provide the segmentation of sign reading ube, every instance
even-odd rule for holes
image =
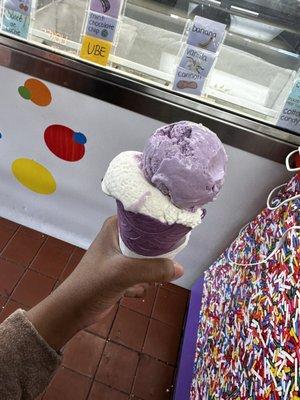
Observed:
[[[182,58],[179,65],[180,67],[193,72],[199,74],[204,77],[207,77],[212,67],[216,57],[215,53],[210,52],[196,48],[192,46],[188,46],[185,50]]]
[[[226,25],[215,21],[198,16],[196,16],[189,31],[187,43],[195,47],[204,49],[212,52],[216,52],[223,40],[225,32]]]
[[[91,0],[90,6],[90,10],[98,13],[107,15],[111,17],[117,18],[119,15],[122,2],[122,0]]]
[[[100,65],[107,65],[108,60],[112,44],[110,42],[101,40],[97,38],[86,35],[83,38],[81,50],[80,55],[81,58],[94,62]]]
[[[92,36],[111,42],[113,42],[114,37],[118,21],[117,19],[100,14],[90,11],[88,18],[86,30],[86,34]]]
[[[300,78],[295,83],[291,92],[287,100],[281,113],[278,121],[277,126],[287,129],[300,134]]]

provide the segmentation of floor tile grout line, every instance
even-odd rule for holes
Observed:
[[[28,269],[27,268],[27,267],[20,263],[16,261],[6,257],[2,255],[0,255],[0,260],[6,261],[10,263],[20,267],[24,270]]]
[[[127,346],[110,339],[108,336],[105,338],[99,336],[93,333],[89,334],[99,337],[105,341],[105,345],[94,373],[92,377],[81,373],[69,367],[62,365],[62,368],[69,370],[86,378],[90,380],[91,384],[85,400],[87,400],[91,392],[94,382],[100,383],[108,387],[130,396],[131,399],[134,395],[133,391],[136,380],[136,375],[139,365],[141,361],[141,356],[144,355],[152,359],[170,367],[174,369],[174,375],[176,366],[173,364],[166,362],[155,357],[142,352],[143,351],[138,351]],[[100,381],[96,380],[96,376],[104,353],[106,348],[110,342],[123,347],[138,354],[139,356],[139,360],[136,367],[135,371],[134,378],[131,388],[130,393],[127,393],[110,385],[108,385]],[[114,322],[116,318],[117,312],[111,325],[109,332],[111,331]],[[172,385],[174,382],[174,377],[172,380]]]
[[[26,269],[24,270],[23,268],[23,271],[20,277],[15,284],[8,297],[8,299],[7,304],[9,300],[13,300],[12,297],[13,294],[17,286],[23,278],[27,271]],[[20,303],[16,301],[17,303],[22,304]]]
[[[114,389],[131,396],[136,375],[136,374],[142,353],[142,351],[139,351],[135,349],[133,349],[127,346],[117,342],[113,340],[107,339],[109,340],[106,340],[105,348],[104,349],[98,366],[97,369],[94,380],[97,382],[102,383],[104,383],[103,382],[96,380],[97,371],[98,371],[100,363],[102,359],[105,349],[108,345],[110,343],[112,343],[125,349],[137,354],[138,356],[138,361],[137,366],[135,370],[133,384],[132,382],[131,388],[129,393],[127,393],[121,390],[109,385],[105,384],[105,385],[113,388]]]
[[[0,258],[11,262],[15,264],[16,265],[20,266],[25,269],[24,270],[25,272],[30,269],[32,271],[33,271],[38,274],[51,279],[54,280],[55,280],[55,285],[60,278],[60,276],[63,274],[61,273],[58,278],[47,275],[44,273],[40,271],[33,269],[30,268],[38,255],[41,249],[46,242],[49,237],[49,235],[46,240],[43,243],[38,250],[38,251],[30,263],[27,267],[24,267],[24,265],[18,263],[12,260],[5,258],[4,257],[0,255]],[[74,250],[69,257],[64,267],[62,272],[64,271],[70,259],[75,250]]]
[[[19,231],[21,229],[22,225],[19,225],[18,227],[12,235],[8,240],[1,251],[0,250],[0,255],[1,257],[3,253],[6,249],[11,241],[12,241]]]
[[[137,373],[139,366],[141,362],[142,357],[144,349],[146,340],[150,325],[152,315],[156,301],[158,294],[158,292],[159,288],[157,287],[154,300],[152,305],[150,315],[148,318],[148,322],[146,332],[141,349],[141,350],[139,353],[139,358],[135,371],[134,377],[131,388],[130,393],[131,398],[134,394],[134,390],[137,378]]]
[[[22,266],[23,270],[23,272],[21,276],[16,283],[13,288],[9,296],[7,297],[13,301],[12,296],[17,286],[23,278],[29,268],[30,264],[29,265],[28,267],[24,268],[23,267],[25,267],[19,264],[21,268]],[[22,224],[21,226],[20,224],[15,233],[20,229],[21,229]],[[44,243],[45,243],[47,239],[45,239],[45,240],[39,249],[41,248]],[[18,264],[14,263],[17,265],[19,265]],[[4,249],[3,250],[4,252]],[[39,253],[39,250],[38,251]],[[7,302],[8,304],[8,301]]]
[[[67,267],[69,262],[73,256],[75,252],[78,247],[76,246],[74,246],[73,250],[70,255],[60,274],[59,275],[58,280],[59,282],[61,278]],[[76,265],[75,269],[76,269],[81,260],[80,260],[78,264]]]
[[[117,305],[117,309],[112,322],[107,335],[107,339],[110,340],[110,336],[112,329],[113,326],[117,317],[117,315],[120,309],[120,300],[116,303]]]
[[[25,310],[28,306],[22,303],[11,298],[11,296],[7,298],[3,306],[1,307],[0,316],[1,318],[1,313],[2,313],[5,307],[8,303],[10,301],[12,301],[18,304],[20,307],[21,308]],[[7,319],[9,317],[8,315]]]
[[[20,263],[19,265],[23,267],[26,271],[30,268],[40,251],[43,246],[46,242],[48,240],[49,236],[41,232],[36,231],[39,233],[45,237],[45,238],[41,244],[38,248],[35,254],[31,260],[28,265],[24,265]],[[2,255],[5,249],[3,249],[3,250],[0,254],[1,257],[9,261],[13,261],[11,259],[7,258]],[[20,228],[25,226],[21,225],[20,224]],[[5,248],[7,247],[9,243],[6,244]],[[40,274],[43,275],[45,274]],[[37,270],[36,272],[38,272]]]
[[[0,253],[0,258],[5,259],[3,260],[9,261],[16,265],[20,266],[23,270],[21,277],[18,279],[11,292],[7,298],[4,304],[0,313],[0,314],[3,312],[4,308],[8,303],[11,299],[12,300],[21,305],[24,307],[25,307],[25,305],[12,299],[12,296],[17,286],[23,278],[25,274],[27,271],[27,267],[26,267],[23,265],[8,259],[2,256],[3,253],[8,246],[11,241],[12,241],[19,231],[23,225],[19,225],[18,227],[12,236],[8,241]]]
[[[90,376],[76,370],[71,367],[63,365],[64,364],[61,364],[61,368],[66,369],[73,372],[90,380],[93,382],[94,378]]]
[[[41,271],[37,271],[35,270],[30,268],[33,264],[35,260],[36,260],[42,249],[46,244],[50,237],[47,235],[41,232],[40,232],[41,234],[46,236],[46,238],[41,245],[37,250],[37,251],[33,258],[29,264],[27,268],[39,273]],[[46,274],[40,273],[42,275],[47,276]],[[56,278],[51,278],[54,279]]]
[[[130,396],[131,398],[134,394],[134,389],[136,381],[138,368],[140,364],[143,352],[141,352],[143,351],[139,352],[139,356],[137,365],[135,369],[133,382],[132,383],[130,391]]]
[[[131,308],[127,306],[122,304],[121,306],[131,311],[135,312],[140,315],[150,319],[153,320],[160,322],[168,326],[169,327],[174,328],[176,327],[175,323],[174,325],[167,322],[163,320],[156,318],[158,317],[149,316],[136,310]]]
[[[143,352],[145,345],[147,335],[149,330],[150,324],[152,317],[152,316],[156,302],[158,295],[159,288],[157,286],[157,288],[154,300],[152,306],[150,315],[148,319],[149,319],[148,322],[146,333],[142,346],[141,351]]]
[[[154,301],[152,307],[150,315],[150,319],[152,319],[153,314],[154,310],[157,300],[159,292],[160,287],[162,287],[162,284],[158,284],[157,287],[157,289]]]
[[[51,292],[48,294],[41,300],[37,303],[38,304],[47,298],[54,290],[55,286],[57,282],[57,279],[53,278],[51,278],[43,274],[39,274],[37,271],[31,270],[32,271],[44,277],[46,277],[54,281],[54,283],[52,287]],[[36,303],[35,305],[32,306],[26,305],[18,301],[13,298],[14,291],[16,290],[17,284],[14,288],[14,289],[9,297],[9,300],[11,300],[15,302],[20,304],[25,307],[28,307],[29,310],[34,307],[35,307]],[[22,279],[27,271],[29,270],[27,268],[24,272],[24,273],[18,282],[18,285]]]
[[[128,396],[131,396],[131,394],[124,391],[116,388],[113,386],[109,385],[106,383],[104,383],[100,381],[95,380],[93,383],[95,382],[103,385],[114,390],[119,392]]]
[[[106,337],[105,340],[105,345],[104,347],[98,363],[93,376],[91,385],[87,395],[86,400],[88,400],[88,398],[91,392],[93,385],[94,382],[101,362],[102,360],[103,355],[108,344],[111,340],[109,338],[112,328],[117,316],[117,314],[119,310],[120,304],[120,300],[117,304],[117,309],[110,327]]]
[[[57,279],[49,277],[49,276],[42,274],[37,271],[33,270],[30,271],[34,272],[37,273],[37,274],[52,280],[54,281],[54,283],[52,287],[51,292],[44,297],[39,303],[46,299],[53,291],[55,286],[57,282]],[[28,268],[24,270],[24,272],[21,277],[18,281],[13,290],[9,298],[10,299],[14,301],[19,303],[18,301],[13,298],[13,296],[18,284],[20,283],[26,273],[28,272],[29,268]],[[35,305],[33,306],[26,306],[30,309],[34,307]]]

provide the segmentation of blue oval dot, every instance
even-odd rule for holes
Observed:
[[[74,132],[73,138],[75,142],[81,144],[85,144],[87,141],[87,139],[85,135],[80,132]]]
[[[2,137],[2,133],[0,133],[0,140]]]

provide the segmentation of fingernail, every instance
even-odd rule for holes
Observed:
[[[184,275],[184,270],[183,266],[176,262],[174,262],[174,270],[175,268],[174,280],[175,280],[179,278]]]

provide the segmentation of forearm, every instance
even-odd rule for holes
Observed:
[[[28,318],[42,337],[54,350],[59,351],[83,326],[81,322],[82,319],[80,311],[80,307],[76,307],[76,295],[74,292],[72,296],[67,296],[65,291],[59,288],[48,297],[29,311],[27,313]]]

